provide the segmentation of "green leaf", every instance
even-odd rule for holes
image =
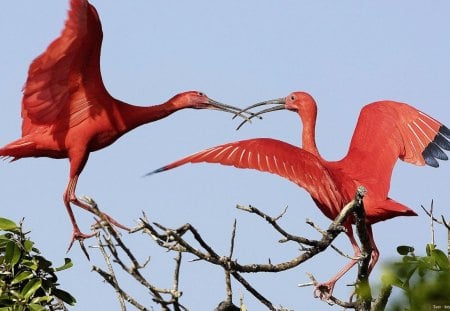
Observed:
[[[8,219],[0,217],[0,230],[9,231],[13,230],[17,230],[19,228],[16,223]]]
[[[40,288],[42,284],[42,280],[37,278],[33,279],[31,279],[23,288],[21,292],[21,295],[27,300],[32,296],[33,296],[36,291]]]
[[[426,252],[427,256],[431,256],[431,252],[435,249],[435,245],[430,243],[426,245]]]
[[[18,283],[24,280],[32,278],[35,275],[30,271],[22,271],[11,281],[11,285]]]
[[[48,303],[52,301],[54,298],[51,296],[39,296],[41,297],[36,297],[32,299],[31,303],[38,304],[44,303]]]
[[[414,248],[410,246],[409,246],[401,245],[403,246],[398,246],[397,248],[397,252],[401,255],[408,255],[406,254],[410,253],[414,252]]]
[[[27,253],[31,252],[34,244],[35,243],[29,240],[25,240],[23,244],[24,244],[24,249],[25,247],[26,252],[29,252]]]
[[[383,274],[381,278],[382,282],[386,285],[390,285],[398,287],[404,290],[408,289],[407,288],[407,286],[397,277],[392,273],[388,272],[388,273]]]
[[[427,256],[425,257],[421,257],[419,261],[419,268],[428,270],[432,270],[434,269],[436,265],[435,258],[431,256]]]
[[[18,262],[20,259],[21,255],[21,251],[20,249],[14,241],[10,241],[7,245],[6,247],[5,254],[5,258],[6,262],[10,264],[11,266],[15,266]]]
[[[32,303],[28,305],[30,311],[44,311],[46,310],[45,307],[42,306],[38,304],[36,304]]]
[[[35,259],[33,257],[33,260],[29,260],[27,259],[22,261],[21,264],[25,266],[34,271],[36,271],[38,269],[38,265]]]
[[[64,261],[65,261],[64,265],[61,266],[53,269],[56,271],[60,271],[68,269],[72,267],[73,265],[73,263],[71,259],[69,258],[65,258]]]
[[[69,293],[63,290],[59,289],[53,289],[52,294],[58,298],[62,300],[66,303],[72,306],[74,306],[76,303],[76,299]]]
[[[450,264],[449,259],[448,259],[446,254],[440,250],[438,249],[434,249],[431,251],[431,255],[434,259],[437,265],[441,270],[445,271],[449,271],[450,269]]]

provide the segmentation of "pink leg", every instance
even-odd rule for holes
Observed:
[[[71,240],[69,245],[68,252],[72,246],[74,241],[78,240],[82,246],[83,250],[86,254],[86,252],[82,243],[85,239],[95,236],[95,233],[91,234],[85,234],[81,232],[78,226],[71,207],[69,203],[72,203],[94,214],[95,214],[92,207],[78,200],[75,194],[75,190],[78,178],[77,175],[69,179],[69,182],[63,197],[66,208],[73,226],[73,231]],[[109,223],[113,225],[128,231],[130,229],[122,225],[106,214],[102,213]]]
[[[351,225],[346,226],[347,230],[347,234],[349,238],[353,248],[354,252],[354,258],[347,264],[332,278],[328,281],[320,284],[315,287],[314,292],[314,297],[323,300],[327,300],[331,297],[336,282],[349,270],[358,262],[357,258],[361,255],[361,251],[354,237]]]
[[[379,251],[375,243],[371,226],[368,226],[368,232],[371,245],[372,248],[371,259],[368,270],[369,275],[370,274],[377,262],[379,258]]]
[[[354,258],[337,273],[333,278],[326,282],[316,286],[314,292],[314,297],[319,298],[323,300],[328,300],[331,296],[336,282],[349,270],[358,262],[358,258],[361,254],[361,251],[354,237],[353,232],[351,225],[346,226],[347,230],[347,235],[349,238],[353,248],[354,252]],[[379,256],[379,252],[377,248],[374,240],[371,226],[367,227],[371,245],[372,246],[371,261],[369,265],[369,275],[378,260]]]
[[[84,251],[84,247],[82,243],[85,239],[89,238],[94,236],[96,234],[85,234],[81,232],[78,226],[70,204],[71,201],[73,200],[75,187],[77,182],[78,176],[74,176],[76,177],[70,179],[66,189],[63,196],[63,199],[68,213],[73,227],[73,231],[70,243],[67,251],[70,250],[75,240],[78,240],[82,246]]]

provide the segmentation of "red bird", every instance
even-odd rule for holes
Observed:
[[[73,226],[73,232],[69,250],[75,239],[81,242],[94,234],[85,234],[80,231],[71,208],[72,203],[92,213],[92,207],[78,199],[75,194],[77,180],[87,161],[90,153],[108,146],[124,134],[138,126],[164,118],[183,108],[206,109],[215,109],[239,114],[240,109],[219,103],[209,98],[201,92],[191,91],[178,94],[162,104],[148,107],[134,106],[113,98],[106,89],[103,83],[100,70],[100,57],[102,37],[102,28],[96,9],[85,0],[71,0],[71,6],[65,26],[60,36],[49,45],[46,51],[34,60],[30,66],[26,83],[23,90],[22,111],[22,137],[0,149],[0,157],[12,157],[12,161],[26,157],[69,158],[70,164],[69,182],[63,196],[64,202]],[[111,223],[123,229],[127,229],[105,214],[104,215]]]
[[[398,158],[411,164],[439,167],[436,159],[447,160],[447,156],[442,149],[450,150],[450,130],[444,125],[422,112],[406,104],[392,101],[380,101],[367,105],[362,109],[346,156],[340,161],[327,161],[320,156],[315,142],[315,128],[317,109],[315,101],[309,94],[302,92],[295,92],[284,98],[264,102],[250,106],[246,110],[262,105],[275,104],[275,106],[261,111],[254,116],[271,111],[285,109],[298,113],[303,124],[302,141],[302,149],[278,140],[267,138],[253,139],[229,143],[198,152],[154,171],[149,174],[165,171],[188,163],[209,162],[273,173],[288,179],[306,190],[319,208],[328,218],[334,219],[346,204],[351,201],[358,186],[363,185],[368,191],[364,198],[364,202],[371,245],[373,249],[369,271],[373,269],[379,257],[379,252],[374,241],[371,224],[399,216],[412,216],[417,215],[414,211],[402,204],[388,197],[392,170]],[[357,263],[357,259],[353,259],[330,280],[316,287],[314,294],[326,300],[331,296],[336,281]],[[351,219],[344,224],[355,254],[354,258],[358,258],[361,252],[353,234]]]

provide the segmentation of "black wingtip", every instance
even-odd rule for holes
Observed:
[[[164,167],[159,168],[144,175],[142,176],[145,177],[155,174],[162,172],[167,170],[167,166],[162,166]]]
[[[436,168],[440,166],[437,160],[448,160],[448,156],[446,154],[444,150],[450,151],[450,141],[447,139],[450,139],[450,129],[445,126],[446,125],[441,125],[438,132],[434,138],[423,151],[422,154],[426,164],[430,166]]]
[[[439,133],[440,133],[446,137],[450,139],[450,129],[445,126],[446,125],[441,125],[441,127],[439,129]]]
[[[438,162],[432,155],[427,152],[427,149],[425,149],[422,154],[422,155],[424,159],[426,164],[430,166],[435,168],[439,167],[439,163]]]

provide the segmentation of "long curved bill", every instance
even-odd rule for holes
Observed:
[[[234,115],[233,119],[238,116],[244,119],[244,122],[251,122],[251,118],[255,117],[255,113],[249,112],[242,109],[229,105],[218,102],[210,98],[208,98],[208,104],[210,105],[209,109],[219,110],[222,111],[230,113]]]
[[[237,114],[232,118],[234,118],[240,114],[245,113],[249,114],[248,110],[258,107],[262,106],[271,105],[277,105],[275,106],[270,108],[264,109],[260,111],[255,113],[251,113],[249,117],[243,120],[235,130],[239,130],[247,121],[250,122],[255,117],[261,118],[261,115],[265,113],[280,110],[284,110],[285,108],[285,98],[279,98],[277,99],[269,100],[257,103],[247,107],[242,110]]]

